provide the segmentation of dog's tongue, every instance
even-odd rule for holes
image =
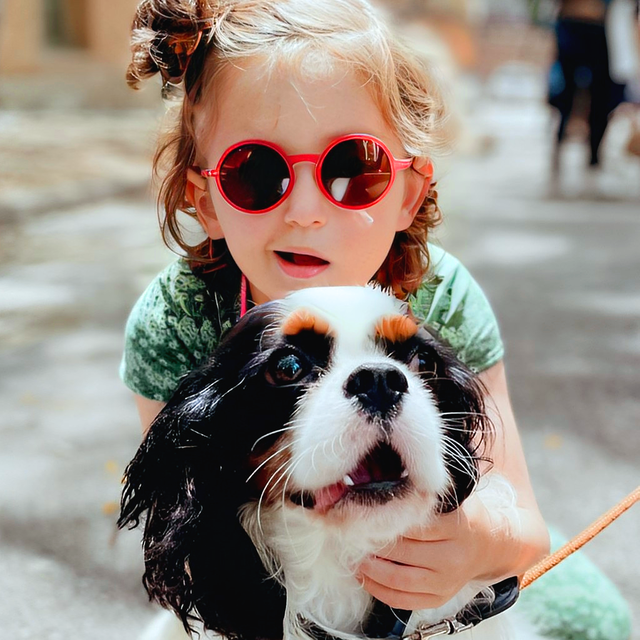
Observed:
[[[326,512],[328,510],[336,503],[337,503],[347,491],[347,487],[342,481],[317,490],[314,494],[315,502],[314,509],[322,513]]]

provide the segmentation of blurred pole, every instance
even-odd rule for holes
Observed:
[[[42,0],[2,0],[2,18],[0,22],[0,72],[7,73],[27,72],[35,70],[40,66],[42,45],[44,34],[44,21]]]
[[[87,10],[87,19],[88,41],[92,56],[96,60],[121,67],[125,66],[130,56],[129,45],[130,28],[138,0],[93,0],[89,4]]]

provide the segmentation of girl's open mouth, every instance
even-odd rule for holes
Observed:
[[[279,251],[275,251],[276,256],[279,264],[282,269],[287,275],[298,278],[309,278],[314,276],[326,269],[330,263],[323,259],[309,254]]]

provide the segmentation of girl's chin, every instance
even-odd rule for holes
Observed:
[[[256,304],[260,304],[272,300],[281,299],[285,297],[290,293],[297,290],[314,287],[355,286],[366,286],[369,281],[358,281],[352,276],[348,276],[343,278],[339,278],[330,270],[324,269],[315,275],[304,277],[295,277],[285,274],[283,278],[279,278],[280,282],[274,287],[271,283],[265,284],[263,289],[252,283],[249,284],[250,292],[249,298]]]

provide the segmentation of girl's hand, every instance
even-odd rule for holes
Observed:
[[[505,552],[509,553],[520,541],[513,540],[508,523],[504,519],[496,532],[496,522],[492,522],[487,509],[478,494],[472,494],[459,509],[452,513],[442,515],[431,525],[410,530],[405,536],[361,564],[359,570],[359,576],[366,591],[389,606],[407,610],[414,610],[440,607],[451,599],[463,586],[476,579],[490,585],[506,576],[500,575],[500,568],[505,566]],[[507,561],[506,566],[512,565]]]

